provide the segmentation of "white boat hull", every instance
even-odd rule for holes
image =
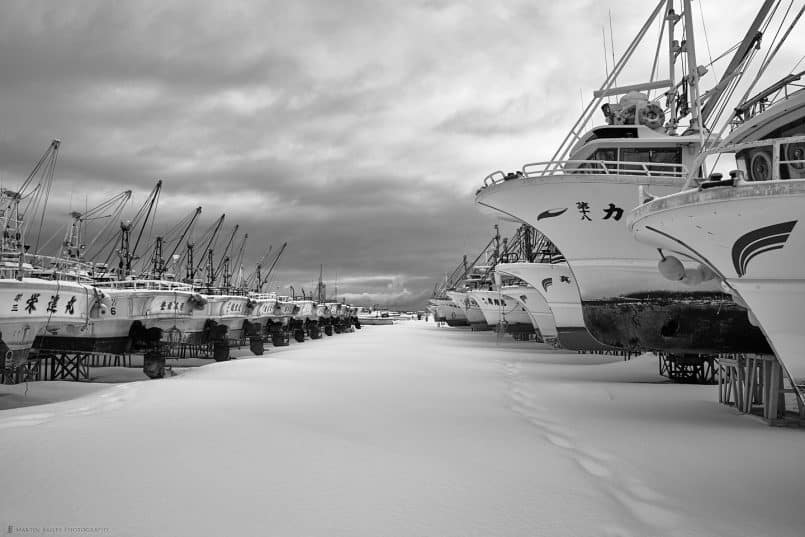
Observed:
[[[543,340],[548,341],[554,341],[558,335],[554,318],[552,313],[547,303],[542,295],[532,287],[519,286],[513,287],[507,287],[502,288],[506,295],[517,301],[530,317],[532,324],[538,331]]]
[[[701,261],[717,272],[720,280],[749,307],[774,351],[791,376],[797,379],[805,378],[805,336],[802,329],[802,320],[805,316],[805,279],[802,272],[805,252],[805,179],[742,184],[737,186],[688,191],[651,202],[636,210],[631,218],[635,237],[642,242],[680,253]]]
[[[488,330],[489,326],[484,315],[476,301],[466,292],[454,291],[447,291],[446,293],[463,312],[466,317],[470,327],[476,330]]]
[[[530,316],[523,306],[510,296],[501,291],[477,290],[471,290],[467,292],[478,304],[489,326],[495,328],[500,324],[504,324],[510,327],[520,325],[533,326]]]
[[[299,300],[295,301],[298,308],[293,318],[298,321],[317,321],[317,310],[316,305],[313,301],[305,300]]]
[[[700,328],[701,323],[720,331],[738,330],[738,335],[747,329],[735,323],[720,324],[724,316],[723,304],[729,300],[715,280],[704,282],[694,290],[684,282],[666,280],[656,268],[660,258],[657,249],[634,240],[623,216],[637,204],[638,185],[649,184],[652,194],[661,195],[679,190],[679,180],[648,178],[643,176],[568,174],[508,180],[487,186],[477,193],[477,202],[510,215],[535,227],[553,242],[566,258],[579,289],[585,326],[596,340],[609,346],[632,351],[657,350],[672,352],[715,352],[726,338],[710,341]],[[696,318],[696,322],[679,322],[684,317]],[[691,261],[685,267],[693,270],[698,265]],[[751,347],[738,348],[731,350],[749,352]],[[734,308],[728,314],[738,316]]]
[[[436,307],[436,322],[445,322],[450,326],[465,326],[469,324],[466,316],[462,310],[449,298],[433,298],[429,301]]]
[[[206,315],[194,307],[192,300],[194,293],[188,290],[146,288],[147,283],[143,281],[143,288],[137,287],[138,281],[120,282],[130,287],[101,287],[91,295],[89,317],[85,323],[69,324],[49,330],[47,335],[41,339],[38,345],[45,348],[94,352],[124,353],[131,351],[132,337],[132,327],[138,322],[143,329],[159,328],[166,335],[163,339],[187,342],[195,338],[203,331]]]
[[[607,348],[593,337],[586,328],[578,288],[575,282],[575,278],[567,263],[536,263],[518,262],[516,263],[502,263],[496,266],[496,271],[516,277],[526,282],[542,295],[549,307],[553,315],[559,340],[562,347],[571,350],[598,350]]]
[[[243,332],[244,320],[247,320],[247,304],[249,300],[247,296],[229,295],[208,295],[204,294],[202,295],[207,301],[204,312],[205,317],[214,321],[218,324],[227,327],[227,339],[241,339]]]
[[[12,352],[13,361],[18,362],[25,359],[37,336],[42,336],[71,327],[79,328],[86,326],[89,318],[89,312],[95,301],[92,288],[82,284],[33,278],[23,278],[22,280],[10,279],[0,279],[0,329],[2,333],[2,340]]]

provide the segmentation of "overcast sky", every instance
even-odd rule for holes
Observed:
[[[19,185],[53,137],[62,139],[50,214],[53,225],[66,223],[67,210],[95,203],[123,190],[133,188],[132,212],[159,178],[165,182],[156,225],[170,226],[199,204],[204,208],[199,230],[226,212],[226,230],[236,222],[249,234],[246,269],[250,270],[268,246],[289,242],[276,276],[283,286],[312,288],[323,262],[330,293],[337,273],[339,294],[353,301],[422,306],[436,280],[486,243],[497,220],[474,207],[473,194],[488,172],[517,169],[524,163],[547,159],[605,76],[601,30],[612,14],[615,54],[621,53],[655,5],[648,1],[429,1],[381,0],[217,1],[2,1],[0,7],[0,179],[4,185]],[[696,18],[704,20],[713,57],[740,39],[759,2],[708,1],[694,2]],[[699,36],[700,64],[708,63],[706,42]]]

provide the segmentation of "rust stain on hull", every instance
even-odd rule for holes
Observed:
[[[713,354],[720,353],[748,353],[771,354],[771,349],[761,330],[749,323],[747,311],[734,303],[728,295],[708,293],[690,294],[663,293],[659,295],[619,297],[607,300],[582,302],[585,323],[592,335],[601,342],[626,350]]]

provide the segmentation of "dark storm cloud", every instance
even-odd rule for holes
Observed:
[[[616,47],[620,52],[644,19],[648,8],[643,1],[601,3],[585,0],[546,3],[523,0],[503,2],[326,0],[249,2],[84,0],[71,2],[7,1],[0,5],[0,178],[4,186],[20,183],[53,137],[63,140],[51,202],[50,234],[63,225],[69,208],[90,206],[127,188],[136,191],[127,213],[133,213],[159,178],[165,182],[155,229],[168,227],[199,204],[205,208],[198,230],[226,212],[228,230],[235,222],[248,234],[247,271],[269,246],[289,245],[279,265],[276,283],[312,287],[322,263],[331,287],[338,272],[340,293],[362,301],[420,305],[435,280],[488,241],[494,221],[475,210],[471,196],[487,173],[548,157],[580,110],[579,88],[587,99],[604,75],[599,30],[613,8]],[[730,25],[721,24],[709,30],[712,43],[731,32]],[[739,19],[753,10],[753,6],[733,9]],[[713,10],[704,13],[713,22],[724,14]]]

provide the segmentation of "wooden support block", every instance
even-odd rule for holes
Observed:
[[[744,395],[744,408],[746,412],[750,412],[752,408],[754,389],[754,384],[755,376],[754,371],[755,367],[755,363],[754,359],[750,358],[745,362],[747,363],[746,380],[746,387]]]
[[[766,411],[764,417],[769,420],[777,419],[778,415],[778,409],[779,401],[778,392],[780,372],[779,364],[773,362],[771,369],[771,373],[768,384],[769,390],[769,405],[765,408]]]

